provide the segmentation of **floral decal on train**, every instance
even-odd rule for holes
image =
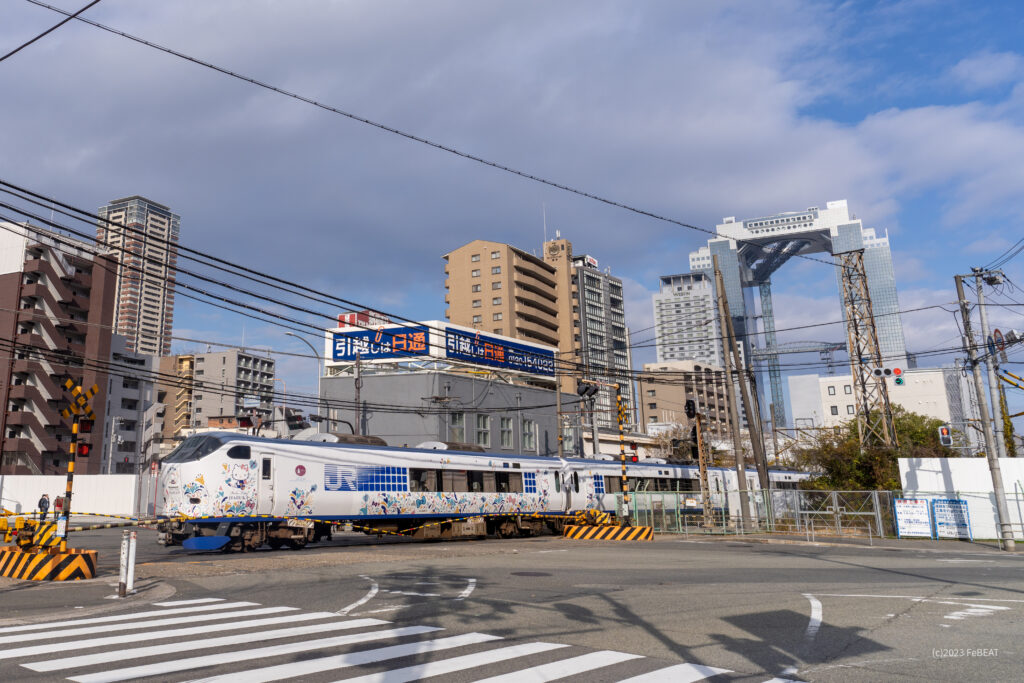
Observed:
[[[315,484],[308,489],[297,487],[290,492],[288,505],[286,515],[295,515],[312,514],[313,510],[313,500],[317,487]]]
[[[362,496],[362,505],[358,514],[363,515],[386,515],[409,514],[425,515],[472,514],[524,514],[548,511],[549,497],[546,490],[537,495],[525,495],[521,493],[455,493],[449,492],[431,493],[427,492],[367,493]]]
[[[199,474],[192,480],[182,486],[179,506],[171,506],[174,510],[169,510],[166,514],[179,514],[191,517],[204,515],[210,498],[203,475]],[[191,502],[196,499],[199,502]]]

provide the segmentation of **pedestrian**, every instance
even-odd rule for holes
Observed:
[[[38,507],[40,514],[40,520],[45,522],[50,506],[50,501],[48,495],[44,493],[38,502]]]

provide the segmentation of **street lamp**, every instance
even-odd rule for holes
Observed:
[[[321,393],[322,361],[321,355],[308,340],[292,332],[285,332],[284,334],[298,339],[304,343],[310,348],[317,360],[318,365],[317,386],[317,391],[318,401],[327,413]],[[323,415],[323,419],[318,422],[317,429],[320,434],[323,430],[322,424],[330,417],[327,415]]]

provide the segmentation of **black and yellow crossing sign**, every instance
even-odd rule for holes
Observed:
[[[88,402],[99,390],[98,384],[94,384],[87,390],[83,391],[81,387],[74,384],[73,380],[67,379],[63,386],[72,393],[72,397],[69,408],[62,410],[61,414],[65,419],[69,418],[73,415],[82,417],[89,420],[95,420],[95,415],[91,407]]]

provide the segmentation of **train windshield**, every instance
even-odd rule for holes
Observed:
[[[180,463],[196,461],[208,455],[225,443],[225,438],[206,435],[196,435],[186,439],[162,461],[166,463]]]

